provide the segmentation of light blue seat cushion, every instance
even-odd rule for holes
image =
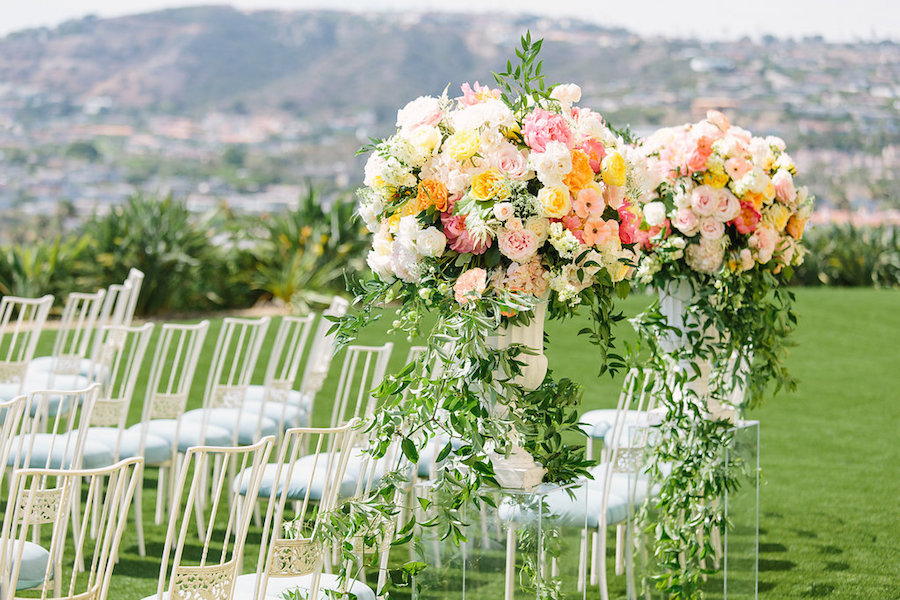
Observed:
[[[42,585],[46,576],[50,555],[48,551],[39,545],[26,541],[23,545],[16,588],[18,590],[25,590]],[[19,561],[19,540],[14,540],[11,545],[10,556],[11,560]]]
[[[146,464],[158,464],[166,462],[171,459],[171,442],[162,437],[148,433],[145,442],[145,450],[143,455]],[[119,443],[119,459],[125,459],[140,456],[140,445],[141,439],[140,430],[136,431],[124,430]],[[118,434],[118,429],[110,427],[91,427],[88,431],[87,440],[105,445],[110,451],[114,451]]]
[[[296,462],[288,480],[289,470],[287,466],[282,469],[281,482],[277,487],[280,494],[286,487],[288,498],[293,500],[304,499],[309,488],[310,500],[321,500],[325,486],[328,481],[328,464],[330,453],[323,452],[317,456],[310,455],[299,458]],[[339,493],[341,497],[349,497],[355,495],[361,474],[368,464],[368,457],[359,450],[353,450],[347,464],[347,468],[341,481]],[[276,488],[277,464],[265,465],[259,492],[259,497],[270,498]],[[246,494],[249,482],[249,468],[236,477],[233,489],[240,494]],[[373,483],[379,481],[384,472],[380,465],[375,466],[373,478]],[[332,464],[337,465],[340,459],[339,455],[333,459]]]
[[[178,434],[178,451],[182,453],[186,452],[188,448],[195,446],[232,446],[232,436],[230,432],[222,428],[211,425],[207,425],[205,437],[199,424],[191,423],[182,423]],[[148,433],[162,438],[170,444],[175,440],[178,421],[173,419],[156,419],[148,422]],[[129,427],[126,431],[132,432],[136,435],[140,435],[141,423]]]
[[[262,401],[250,400],[245,400],[244,405],[244,411],[253,414],[258,414],[262,410],[265,417],[273,421],[277,424],[283,419],[283,429],[288,429],[294,427],[308,427],[308,411],[306,407],[292,404],[269,401],[263,405]]]
[[[599,409],[589,411],[581,415],[579,420],[582,429],[586,435],[596,438],[605,438],[614,425],[617,409]],[[625,415],[624,427],[622,431],[622,439],[626,439],[630,428],[640,424],[646,424],[647,420],[645,411],[628,410]]]
[[[202,423],[205,415],[208,414],[208,424],[213,425],[232,432],[237,430],[237,444],[242,445],[251,445],[263,437],[277,434],[277,422],[265,417],[260,418],[259,413],[235,408],[211,408],[209,409],[197,409],[186,412],[183,416],[184,423],[196,426]],[[257,426],[261,429],[257,435]]]
[[[319,590],[316,598],[311,600],[326,600],[337,596],[329,595],[328,591],[338,592],[346,590],[358,600],[376,600],[376,595],[372,589],[358,580],[350,579],[342,584],[337,575],[322,573],[319,577]],[[308,598],[308,590],[312,586],[313,574],[300,576],[288,577],[272,577],[268,579],[264,599],[269,600],[281,600],[285,591],[300,589],[307,591],[307,593],[299,597]],[[239,576],[236,581],[234,596],[235,600],[253,598],[257,588],[257,576],[253,573]]]
[[[71,439],[67,446],[68,436],[74,436],[78,434],[74,432],[70,434],[60,434],[42,433],[34,434],[34,439],[30,457],[26,466],[26,449],[30,442],[31,434],[13,437],[10,455],[7,462],[8,466],[15,466],[37,468],[49,468],[58,469],[71,467],[73,459],[75,439]],[[111,465],[115,462],[112,450],[103,444],[86,440],[84,447],[81,468],[90,469],[105,467]],[[17,457],[20,440],[23,444],[21,455]]]
[[[94,376],[105,381],[108,377],[108,368],[101,365],[99,369],[99,374],[94,372],[97,368],[92,360],[85,358],[79,360],[78,374],[85,377],[90,377]],[[42,356],[34,358],[28,365],[27,370],[28,373],[48,373],[52,371],[55,363],[52,356]]]
[[[302,406],[308,408],[311,403],[311,397],[296,390],[288,390],[287,403],[296,406]],[[265,391],[265,386],[261,385],[248,385],[244,399],[245,402],[250,401],[261,403],[264,397]]]

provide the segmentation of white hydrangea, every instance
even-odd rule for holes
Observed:
[[[564,228],[561,222],[554,222],[550,224],[548,240],[562,258],[574,259],[581,244],[575,236],[568,229]]]

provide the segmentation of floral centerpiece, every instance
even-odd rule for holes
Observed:
[[[653,191],[622,211],[620,229],[632,223],[639,256],[636,278],[659,289],[660,302],[636,318],[642,369],[655,372],[664,410],[651,468],[662,484],[655,500],[657,584],[671,598],[700,598],[703,579],[714,570],[705,558],[716,551],[712,542],[726,527],[723,496],[741,484],[734,455],[727,452],[733,433],[732,425],[740,411],[759,402],[770,384],[791,390],[796,384],[784,363],[794,323],[793,295],[785,284],[806,253],[800,240],[814,201],[805,188],[795,186],[796,168],[780,137],[758,137],[730,122],[723,114],[712,111],[699,123],[661,129],[640,144]]]

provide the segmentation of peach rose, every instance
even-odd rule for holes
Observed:
[[[461,304],[465,304],[469,302],[473,296],[480,296],[486,290],[486,270],[479,268],[474,268],[468,270],[460,275],[454,285],[455,300]]]
[[[675,228],[682,232],[686,236],[691,237],[697,233],[699,226],[699,220],[697,214],[689,208],[681,208],[676,214],[673,224]]]
[[[711,240],[718,240],[723,237],[725,230],[723,222],[720,221],[713,217],[705,217],[700,221],[699,230],[701,237]]]

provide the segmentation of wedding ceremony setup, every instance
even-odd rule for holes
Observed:
[[[815,203],[781,137],[756,135],[716,109],[692,123],[666,125],[640,138],[583,103],[579,83],[559,83],[542,67],[542,41],[526,32],[503,71],[412,99],[397,111],[395,133],[369,143],[355,218],[368,230],[367,269],[342,268],[351,300],[335,295],[321,315],[260,315],[144,322],[134,318],[140,302],[166,282],[131,267],[125,280],[66,294],[59,320],[48,318],[55,298],[4,295],[0,301],[0,506],[0,598],[202,600],[447,598],[754,599],[764,596],[760,580],[760,486],[767,459],[760,442],[767,425],[753,411],[798,387],[786,361],[798,320],[790,278],[808,252],[802,237]],[[613,390],[602,408],[586,409],[582,401],[598,389]],[[580,360],[577,372],[551,359],[561,347]],[[146,589],[116,586],[125,571],[147,579]],[[367,332],[377,320],[390,323],[376,344]],[[622,303],[641,296],[641,310],[626,318]]]

